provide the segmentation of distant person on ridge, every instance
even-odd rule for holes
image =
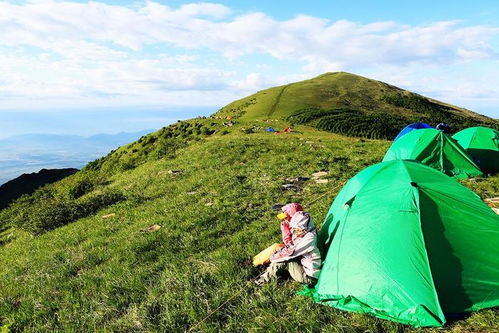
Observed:
[[[272,254],[270,258],[270,264],[263,275],[254,282],[260,285],[273,279],[277,279],[282,273],[287,271],[293,280],[298,282],[311,285],[315,284],[319,275],[321,264],[322,264],[320,252],[317,246],[317,233],[312,219],[308,213],[304,212],[301,206],[296,203],[290,203],[281,208],[283,213],[279,214],[278,218],[283,220],[281,224],[282,239],[285,246]]]
[[[446,134],[449,134],[451,130],[451,128],[448,124],[441,122],[443,123],[439,123],[436,127],[437,130],[441,131]]]

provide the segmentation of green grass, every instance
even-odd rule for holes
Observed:
[[[260,122],[243,120],[226,135],[206,135],[194,133],[176,136],[182,144],[163,156],[156,154],[165,144],[163,136],[170,129],[160,131],[122,148],[83,171],[45,189],[58,199],[80,202],[106,191],[123,191],[126,199],[57,228],[41,229],[41,235],[33,236],[19,225],[3,225],[0,237],[4,242],[0,249],[0,324],[15,332],[77,331],[82,332],[153,332],[157,331],[180,332],[190,328],[234,294],[239,294],[193,330],[208,332],[284,331],[367,332],[487,332],[499,329],[499,312],[495,310],[480,311],[469,318],[451,323],[445,329],[417,329],[363,315],[344,312],[313,303],[310,299],[296,295],[301,286],[293,282],[273,283],[257,289],[249,281],[260,272],[247,263],[249,258],[280,238],[278,223],[270,207],[275,202],[301,201],[316,220],[321,222],[341,184],[363,168],[380,161],[390,141],[356,139],[317,131],[304,126],[296,126],[296,132],[288,134],[270,134],[258,129]],[[280,186],[289,177],[306,176],[323,169],[329,170],[329,183],[323,185],[307,180],[299,191],[282,191]],[[490,196],[499,194],[499,177],[465,183],[479,193]],[[163,226],[157,232],[145,233],[140,231],[153,223]],[[211,119],[191,121],[185,128],[193,128],[192,123],[212,123]],[[240,127],[255,128],[255,134],[244,134]],[[20,204],[9,213],[21,212],[29,207]],[[225,129],[217,122],[212,126],[220,133]],[[288,123],[276,122],[275,127],[284,127]],[[182,170],[172,175],[168,170]],[[101,217],[111,213],[116,214],[108,218]]]
[[[357,137],[393,139],[402,128],[413,122],[426,122],[433,126],[446,121],[455,131],[474,126],[485,126],[499,128],[499,124],[497,120],[480,115],[464,109],[409,92],[382,82],[343,72],[324,74],[312,79],[264,90],[225,106],[216,115],[220,117],[230,116],[244,121],[272,119],[287,120],[297,124],[305,124],[322,130]]]
[[[27,332],[73,331],[78,332],[182,332],[186,330],[209,332],[285,331],[366,332],[490,332],[499,330],[499,310],[490,309],[474,313],[468,318],[452,322],[442,329],[417,329],[364,315],[338,311],[295,294],[302,286],[292,282],[272,283],[258,289],[250,282],[260,271],[250,265],[249,258],[280,238],[278,222],[270,208],[273,203],[301,202],[320,225],[332,201],[344,182],[364,168],[380,161],[391,142],[348,137],[317,130],[374,138],[389,137],[412,117],[446,115],[467,125],[475,122],[498,123],[468,111],[415,95],[384,83],[345,73],[329,73],[314,79],[269,89],[230,104],[211,117],[179,122],[143,137],[89,164],[80,172],[19,199],[0,213],[0,331]],[[499,176],[462,181],[465,185],[483,197],[499,196]],[[328,184],[318,184],[311,180],[301,183],[298,191],[283,191],[281,187],[289,177],[308,176],[319,170],[329,170]],[[294,132],[286,134],[265,133],[266,126],[282,129],[291,125]],[[148,233],[141,230],[157,223],[162,229]],[[235,126],[225,127],[228,116],[237,122]],[[206,315],[223,304],[221,308],[203,322]],[[378,125],[390,124],[388,132]]]

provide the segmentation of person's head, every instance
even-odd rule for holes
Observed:
[[[277,216],[281,219],[291,220],[291,219],[296,212],[303,211],[303,209],[300,204],[296,203],[291,203],[282,207],[281,209],[283,213],[282,213]]]

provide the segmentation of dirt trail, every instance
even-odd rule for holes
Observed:
[[[282,96],[286,88],[287,88],[291,85],[289,84],[283,87],[277,96],[275,101],[268,114],[269,117],[273,115],[276,110]]]

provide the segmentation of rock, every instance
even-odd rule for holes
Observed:
[[[281,209],[284,205],[285,204],[275,203],[277,204],[273,204],[271,207],[271,210],[276,211],[281,211]]]
[[[299,177],[291,178],[286,178],[285,181],[289,183],[300,183],[306,181],[310,179],[309,177],[297,176]]]
[[[113,217],[117,214],[113,213],[109,213],[111,214],[103,215],[102,218],[104,219],[111,218],[109,217]]]
[[[161,226],[157,224],[154,224],[141,230],[141,232],[154,232],[160,229],[161,227]]]
[[[205,203],[205,206],[211,206],[214,204],[211,202],[207,202],[209,203]]]
[[[236,122],[231,120],[227,122],[223,122],[222,125],[226,127],[231,127],[236,124]]]
[[[315,178],[320,178],[325,176],[329,174],[328,173],[327,171],[318,171],[320,172],[316,172],[312,174],[312,177]]]
[[[186,193],[188,195],[193,195],[197,194],[197,191],[191,191]]]
[[[325,184],[329,182],[329,180],[327,179],[315,179],[315,182],[319,184]]]
[[[292,184],[285,184],[281,185],[281,187],[283,190],[292,190],[297,191],[298,189],[298,187],[296,185]]]
[[[499,208],[499,197],[494,197],[492,198],[487,198],[483,199],[484,202],[497,213],[497,211],[495,209]]]
[[[168,173],[174,175],[181,174],[182,172],[182,170],[177,170],[179,169],[175,170],[176,169],[172,170],[169,170]]]

